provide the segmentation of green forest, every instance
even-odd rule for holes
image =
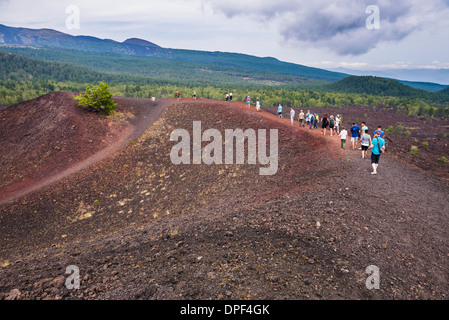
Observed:
[[[180,91],[183,97],[190,97],[195,90],[199,98],[224,100],[226,93],[232,92],[235,101],[245,101],[248,95],[254,100],[260,98],[263,106],[274,106],[278,105],[308,108],[331,107],[340,108],[348,105],[377,107],[375,106],[390,106],[396,108],[397,112],[413,115],[449,117],[449,95],[410,88],[395,81],[392,82],[373,77],[350,77],[332,84],[316,81],[310,83],[305,87],[295,82],[285,82],[286,76],[278,82],[271,80],[262,81],[262,72],[259,81],[231,81],[235,77],[220,79],[208,79],[200,81],[191,81],[176,77],[175,72],[171,78],[176,80],[160,79],[123,73],[118,74],[95,71],[87,68],[65,63],[42,61],[0,51],[0,105],[10,105],[35,98],[53,91],[84,92],[88,86],[96,86],[103,80],[108,84],[112,93],[117,96],[148,98],[154,96],[158,98],[174,97],[176,92]],[[189,77],[196,77],[195,72]]]

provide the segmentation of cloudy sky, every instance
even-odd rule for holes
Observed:
[[[271,56],[286,61],[328,69],[339,67],[364,70],[423,68],[430,70],[444,68],[449,70],[449,0],[353,0],[313,0],[125,0],[0,0],[0,23],[13,27],[50,28],[74,35],[88,35],[122,41],[132,37],[142,38],[167,48],[176,48],[245,53],[262,57]],[[74,6],[79,9],[79,29],[73,29],[72,11],[66,9]]]

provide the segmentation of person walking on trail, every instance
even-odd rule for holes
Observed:
[[[306,125],[309,126],[310,116],[310,111],[309,109],[305,115]]]
[[[331,115],[329,120],[330,136],[334,136],[333,135],[335,124],[335,120],[333,115]]]
[[[194,90],[192,96],[195,101],[197,98],[196,90],[195,92]]]
[[[362,159],[368,158],[367,157],[368,149],[371,144],[371,137],[366,131],[362,131],[362,135],[360,139],[362,152]]]
[[[351,138],[352,146],[353,150],[355,150],[357,146],[357,141],[359,140],[360,132],[360,127],[353,123],[353,124],[350,130],[351,132]]]
[[[339,135],[341,138],[341,148],[345,150],[346,148],[346,143],[348,134],[348,130],[347,132],[346,127],[343,127],[341,133],[340,131]]]
[[[154,96],[153,95],[151,99],[153,106],[156,104],[156,97]]]
[[[251,106],[251,101],[250,96],[248,96],[246,102],[247,100],[247,107],[250,108]]]
[[[374,170],[370,173],[373,175],[377,175],[377,172],[379,161],[381,154],[385,152],[385,141],[384,139],[380,137],[380,132],[376,132],[369,148],[370,151],[371,149],[371,162],[373,169]]]
[[[293,126],[294,122],[295,111],[292,106],[290,112],[291,125]]]
[[[305,115],[302,109],[299,114],[299,126],[303,127],[305,125],[304,123]]]
[[[310,113],[309,118],[310,116],[309,126],[309,130],[312,130],[314,122],[315,122],[315,115],[312,113]]]
[[[256,102],[256,110],[259,112],[261,108],[261,103],[259,97]]]
[[[380,133],[380,137],[383,138],[384,138],[385,133],[382,129],[382,126],[379,125],[378,128],[374,133],[375,135],[377,131],[378,132]]]
[[[360,134],[359,138],[360,137],[362,136],[364,132],[368,133],[368,127],[367,127],[365,122],[361,122],[360,130]],[[359,150],[362,150],[362,146],[360,146]]]
[[[229,100],[229,95],[227,92],[225,99],[226,102],[230,101]]]
[[[179,91],[177,91],[176,97],[178,101],[181,100],[181,95]]]
[[[231,103],[232,101],[233,95],[231,91],[229,94],[229,99]]]
[[[368,129],[369,131],[368,127],[367,127],[365,122],[362,122],[361,125],[361,132],[363,135],[363,132],[368,133]]]
[[[282,110],[283,108],[281,104],[279,104],[278,108],[278,112],[277,113],[279,118],[282,118]]]
[[[322,134],[324,135],[326,134],[326,130],[329,124],[328,115],[327,113],[326,113],[321,120],[322,124]]]
[[[338,136],[340,133],[340,116],[337,114],[335,118],[335,131]]]
[[[317,113],[315,113],[314,116],[314,129],[317,130],[318,130],[318,126],[317,128],[318,125],[319,117]]]

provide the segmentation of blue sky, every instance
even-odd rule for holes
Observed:
[[[128,38],[137,37],[153,42],[163,47],[244,53],[262,57],[271,56],[285,61],[328,69],[340,67],[361,70],[407,69],[419,68],[431,70],[449,67],[449,0],[400,0],[392,1],[378,0],[338,1],[317,0],[313,1],[299,0],[151,0],[130,0],[124,1],[112,0],[0,0],[0,23],[13,27],[49,28],[75,35],[88,35],[122,41]],[[70,6],[79,7],[80,29],[67,29],[66,21],[69,17],[65,10]],[[366,21],[373,13],[366,10],[370,5],[379,8],[379,29],[367,29]]]

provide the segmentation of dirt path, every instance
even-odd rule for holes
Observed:
[[[126,126],[122,131],[117,139],[110,145],[84,160],[51,175],[51,176],[32,178],[27,178],[22,181],[17,182],[2,188],[0,195],[0,205],[19,199],[29,194],[51,185],[61,180],[85,169],[90,167],[107,158],[114,155],[118,151],[122,149],[134,139],[138,137],[154,123],[162,114],[165,109],[175,103],[174,99],[162,99],[153,105],[150,99],[136,99],[135,102],[145,107],[141,107],[135,119],[131,121],[130,125]],[[118,97],[114,97],[118,101],[126,100]],[[130,99],[126,99],[128,103],[130,103]]]

